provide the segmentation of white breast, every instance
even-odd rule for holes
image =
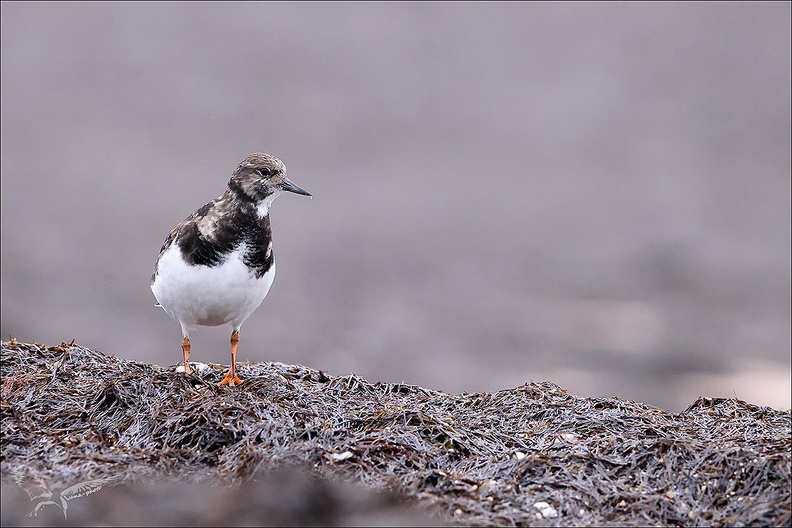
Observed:
[[[262,302],[271,287],[275,273],[275,264],[261,278],[256,278],[254,272],[248,268],[242,260],[245,248],[243,245],[228,256],[222,264],[213,267],[201,265],[189,265],[181,257],[176,239],[160,258],[154,283],[151,287],[157,301],[170,316],[180,322],[186,330],[198,325],[215,326],[229,323],[237,331],[241,325]]]

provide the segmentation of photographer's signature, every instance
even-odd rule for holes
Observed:
[[[61,509],[64,515],[65,520],[67,517],[67,501],[99,491],[106,482],[103,480],[92,480],[84,481],[64,489],[56,496],[56,500],[53,500],[53,494],[42,480],[36,477],[26,476],[15,476],[14,479],[18,486],[27,493],[31,501],[37,501],[35,508],[26,516],[31,517],[37,516],[40,511],[49,505],[54,505]],[[55,501],[59,498],[59,502]]]

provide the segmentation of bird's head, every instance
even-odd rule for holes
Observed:
[[[231,191],[254,202],[266,201],[268,204],[283,191],[287,191],[311,197],[310,193],[293,182],[287,177],[285,164],[278,158],[269,154],[261,153],[254,153],[249,155],[238,165],[231,178],[228,185]]]

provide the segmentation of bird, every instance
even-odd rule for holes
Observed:
[[[285,191],[310,197],[311,193],[296,184],[287,177],[285,164],[278,157],[263,153],[251,153],[234,170],[223,194],[198,209],[175,227],[165,239],[156,261],[151,279],[151,288],[158,306],[181,325],[184,372],[190,374],[190,333],[197,325],[208,326],[231,325],[231,362],[228,370],[218,385],[234,386],[243,383],[236,373],[236,359],[240,327],[260,305],[269,291],[275,275],[275,262],[272,247],[272,234],[269,213],[273,200]]]
[[[107,482],[100,479],[84,481],[64,489],[59,495],[60,504],[51,500],[53,494],[47,487],[45,483],[38,477],[25,475],[13,475],[13,477],[19,487],[25,491],[29,496],[31,501],[38,500],[34,508],[26,517],[34,517],[48,505],[54,505],[58,507],[63,511],[64,519],[67,519],[67,501],[75,498],[84,496],[100,490]]]

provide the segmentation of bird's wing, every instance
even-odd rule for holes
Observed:
[[[67,500],[87,495],[101,489],[106,482],[102,480],[88,480],[90,481],[85,481],[70,487],[63,490],[60,495],[62,499]]]
[[[19,487],[27,493],[31,501],[36,499],[45,500],[51,498],[52,492],[47,487],[42,480],[36,477],[18,473],[12,475],[12,477]]]

